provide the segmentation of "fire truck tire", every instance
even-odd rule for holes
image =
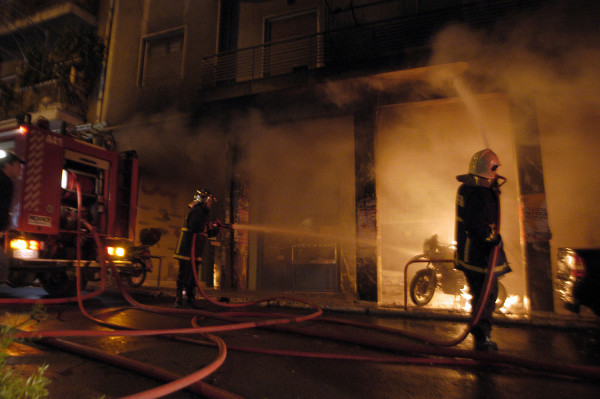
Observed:
[[[417,272],[411,281],[410,286],[410,293],[411,299],[416,306],[423,306],[429,303],[433,297],[437,284],[437,278],[434,270],[428,268],[426,269],[422,269]]]
[[[65,271],[56,271],[52,272],[48,272],[42,273],[39,277],[39,279],[43,289],[51,296],[56,297],[66,297],[75,295],[77,287],[75,279],[69,277]],[[82,289],[86,285],[82,282],[82,285]]]
[[[147,274],[147,269],[145,263],[140,260],[132,260],[132,268],[131,273],[126,274],[126,279],[128,283],[131,287],[138,287],[142,286],[146,278]]]

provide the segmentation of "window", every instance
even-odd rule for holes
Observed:
[[[270,18],[265,21],[265,46],[264,71],[265,76],[271,76],[289,73],[297,69],[314,68],[318,66],[318,46],[316,33],[318,32],[318,16],[316,10],[310,10],[305,12]]]
[[[139,85],[144,86],[181,79],[183,72],[183,58],[184,30],[182,27],[146,36],[142,39],[142,47],[141,62],[139,78]]]

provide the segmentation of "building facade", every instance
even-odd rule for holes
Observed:
[[[85,119],[100,124],[114,136],[120,149],[136,149],[140,158],[141,176],[138,228],[160,227],[164,236],[153,251],[164,258],[161,269],[148,284],[173,285],[178,264],[171,257],[189,200],[197,188],[208,187],[218,198],[214,216],[234,226],[209,245],[204,257],[211,260],[201,273],[204,285],[226,289],[299,292],[323,292],[387,304],[404,304],[404,288],[420,266],[406,263],[422,251],[424,241],[435,234],[446,244],[453,240],[456,175],[466,173],[469,158],[477,151],[488,146],[499,155],[507,182],[502,189],[502,233],[513,272],[503,279],[514,312],[561,310],[553,297],[552,283],[556,249],[563,246],[597,246],[600,238],[592,222],[598,219],[594,179],[599,165],[593,152],[597,86],[597,6],[592,2],[535,1],[413,0],[402,1],[270,0],[261,1],[109,0],[99,2],[95,25],[107,49],[106,67]],[[455,295],[440,295],[434,306],[463,306]]]

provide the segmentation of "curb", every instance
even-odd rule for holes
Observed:
[[[370,315],[380,317],[393,317],[426,320],[433,320],[468,323],[470,316],[468,312],[452,310],[437,309],[417,310],[410,308],[406,310],[402,307],[382,306],[378,304],[328,296],[320,302],[319,292],[313,295],[307,294],[298,295],[298,300],[306,300],[320,307],[324,312],[346,314]],[[572,330],[588,329],[593,330],[600,330],[600,318],[577,315],[558,314],[551,312],[533,312],[529,314],[510,314],[494,313],[494,324],[499,325],[541,328],[545,327]],[[231,303],[242,303],[260,299],[260,293],[245,293],[210,290],[206,293],[212,297],[228,297]],[[279,299],[270,301],[260,306],[295,309],[308,309],[312,307],[308,304],[297,302],[292,299]],[[139,287],[133,291],[139,295],[175,297],[175,289],[164,287],[160,289],[149,287]],[[279,293],[268,297],[285,296]],[[342,303],[331,303],[332,299]]]

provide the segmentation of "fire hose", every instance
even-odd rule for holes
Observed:
[[[321,338],[413,354],[450,357],[450,359],[410,358],[398,356],[376,357],[285,351],[278,351],[238,347],[232,349],[273,355],[296,356],[366,361],[395,362],[409,364],[467,365],[472,366],[481,364],[492,365],[511,365],[556,373],[581,377],[600,378],[600,368],[594,367],[562,365],[558,366],[543,362],[529,361],[512,356],[490,353],[484,353],[424,345],[375,342],[371,340],[359,339],[338,334],[302,331],[289,325],[291,321],[299,322],[312,319],[333,322],[347,323],[342,320],[320,317],[322,313],[321,309],[307,316],[294,317],[287,315],[271,315],[279,318],[268,320],[238,322],[240,317],[249,317],[264,316],[263,314],[236,312],[235,317],[230,314],[219,314],[193,309],[170,309],[147,306],[136,301],[127,293],[112,262],[108,260],[122,293],[127,301],[136,309],[165,313],[201,315],[230,322],[231,324],[209,327],[200,327],[194,322],[194,328],[179,329],[108,331],[54,331],[30,333],[24,333],[16,337],[40,337],[45,342],[73,350],[74,345],[64,344],[55,338],[69,336],[112,336],[121,335],[134,336],[188,334],[202,333],[206,338],[209,332],[215,332],[259,327],[291,332]],[[143,398],[160,397],[186,387],[208,389],[199,380],[206,375],[194,373],[169,386],[163,386],[127,397],[131,398]],[[58,300],[27,300],[21,303],[39,302],[49,304],[70,302],[77,300],[79,307],[85,316],[110,327],[123,329],[124,327],[104,322],[88,314],[83,305],[83,300],[91,296],[81,294],[79,253],[78,255],[77,272],[77,297]],[[211,303],[225,307],[241,307],[275,299],[282,299],[282,297],[265,299],[239,304],[228,304],[213,300],[206,294],[198,280],[195,264],[193,264],[194,276],[201,295]],[[106,268],[105,264],[107,260],[103,257],[103,251],[98,251],[101,255],[102,282],[101,289],[93,294],[99,295],[104,289]],[[138,365],[140,370],[147,369],[143,373],[157,378],[161,374],[155,367]],[[226,350],[222,342],[211,342],[220,348],[219,361],[224,360]],[[104,353],[90,351],[88,355],[95,358],[111,358]],[[491,277],[486,282],[486,292],[482,295],[482,299],[488,296]],[[166,372],[164,380],[178,377]],[[99,238],[95,235],[97,245],[102,248]],[[89,230],[93,232],[93,227],[83,221]],[[211,395],[230,394],[213,391]],[[123,368],[128,361],[121,359]],[[473,320],[477,320],[480,314],[479,310]],[[435,340],[424,341],[435,344]],[[368,328],[378,328],[369,324]],[[402,333],[399,329],[393,333]],[[310,303],[302,300],[298,302]],[[284,299],[297,299],[284,297]]]
[[[157,398],[184,388],[188,386],[199,386],[201,379],[213,372],[224,362],[226,355],[226,348],[224,342],[219,338],[205,332],[204,336],[210,339],[219,346],[219,354],[213,363],[194,373],[182,378],[176,378],[157,369],[150,373],[150,375],[162,376],[167,379],[175,379],[172,382],[149,391],[134,395],[127,398]],[[93,235],[99,249],[102,279],[101,289],[93,294],[98,295],[104,291],[106,271],[105,267],[106,261],[102,245],[96,232],[90,224],[82,220],[78,211],[77,228],[77,261],[76,266],[77,297],[69,298],[37,300],[21,300],[17,301],[9,300],[1,302],[6,303],[34,303],[51,304],[72,302],[76,299],[80,310],[86,317],[98,323],[116,328],[124,327],[105,322],[93,317],[88,313],[83,305],[83,300],[94,295],[83,296],[81,292],[81,261],[80,245],[81,223],[83,222]],[[134,362],[116,358],[101,351],[92,351],[91,348],[83,349],[83,347],[60,340],[56,340],[53,336],[94,336],[88,331],[56,331],[52,332],[34,332],[32,337],[31,332],[22,332],[15,334],[15,338],[33,337],[42,339],[45,343],[83,353],[84,351],[89,357],[92,352],[94,357],[99,357],[99,353],[104,353],[103,357],[112,359],[122,365],[126,365],[140,370],[139,364]],[[156,335],[161,333],[157,331],[128,331],[138,335]],[[114,264],[110,262],[122,292],[126,293]],[[77,199],[78,209],[81,209],[81,190],[77,182]],[[168,330],[168,333],[190,333],[189,329],[183,330]],[[122,335],[110,331],[108,335]],[[220,397],[235,397],[231,395],[220,395]]]
[[[35,332],[33,336],[29,333],[20,333],[16,335],[17,338],[30,336],[40,338],[74,336],[113,336],[117,335],[138,336],[176,334],[192,334],[201,333],[206,337],[217,343],[219,350],[219,356],[212,364],[192,374],[151,390],[126,397],[130,399],[137,398],[158,398],[177,391],[193,384],[199,383],[202,378],[216,370],[224,362],[226,355],[226,348],[224,342],[217,337],[206,333],[210,331],[229,331],[278,324],[288,323],[293,321],[299,322],[316,318],[322,314],[322,310],[317,306],[317,311],[306,316],[273,319],[208,327],[199,327],[183,329],[139,330],[130,330],[117,333],[113,332],[85,331],[69,331]],[[83,305],[81,292],[80,249],[78,244],[77,251],[78,260],[76,269],[77,287],[77,300],[80,311],[88,318],[97,323],[114,328],[123,328],[123,327],[102,321],[90,315]],[[114,264],[110,261],[110,265],[115,276],[121,291],[127,301],[134,307],[145,310],[164,312],[164,308],[157,308],[144,305],[134,300],[126,291]],[[103,247],[94,229],[90,224],[78,217],[78,243],[80,242],[79,235],[81,231],[81,223],[83,222],[88,230],[93,232],[99,250]],[[78,210],[81,208],[81,192],[77,183]],[[101,256],[101,263],[105,265],[104,251],[100,250]],[[208,312],[201,312],[194,309],[193,314],[201,313],[209,317]],[[177,313],[177,309],[170,309],[170,313]],[[184,308],[182,313],[190,313]]]

